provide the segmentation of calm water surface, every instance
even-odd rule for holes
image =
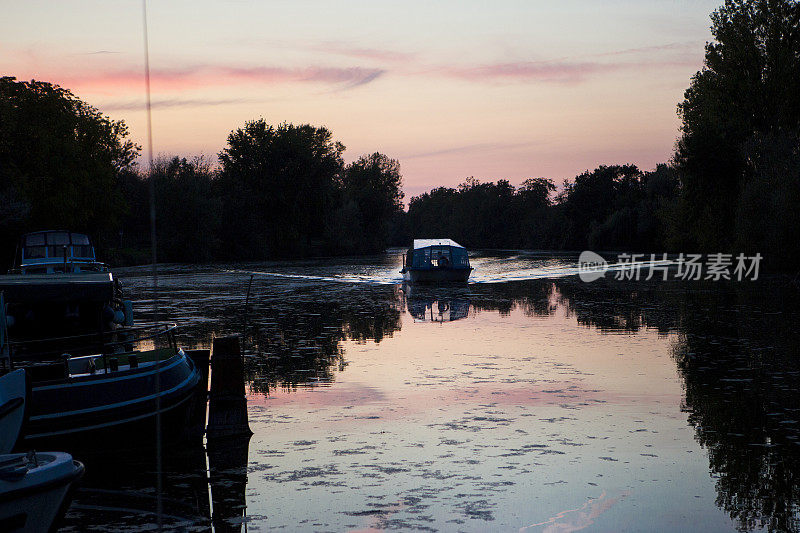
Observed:
[[[459,288],[405,287],[399,283],[400,251],[380,257],[192,267],[164,265],[159,272],[159,316],[182,324],[181,343],[188,347],[209,347],[213,336],[241,334],[246,352],[251,441],[218,448],[165,450],[161,488],[162,526],[167,529],[233,531],[369,531],[377,529],[464,531],[670,531],[797,530],[800,495],[800,423],[797,292],[791,283],[777,279],[751,283],[618,282],[611,278],[584,284],[574,275],[575,257],[518,252],[473,257],[474,283]],[[86,460],[88,475],[67,518],[66,530],[146,531],[158,528],[156,470],[150,451],[125,457],[121,466],[100,458]],[[150,274],[145,268],[121,271],[125,288],[141,310],[153,309]]]

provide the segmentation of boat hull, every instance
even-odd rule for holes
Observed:
[[[25,405],[27,394],[27,382],[25,370],[16,370],[0,377],[0,454],[6,454],[13,450],[17,442],[21,429],[25,422]]]
[[[18,478],[0,481],[0,531],[19,532],[28,531],[43,532],[55,530],[55,526],[60,520],[69,505],[75,483],[83,475],[84,469],[82,464],[73,460],[69,454],[57,452],[35,453],[38,460],[44,464],[34,468],[24,475]],[[23,453],[13,455],[0,455],[0,461],[6,461],[23,457]]]
[[[141,447],[149,442],[155,445],[156,419],[160,417],[162,438],[168,441],[186,437],[187,422],[197,402],[205,402],[205,388],[200,384],[201,372],[182,351],[155,365],[115,372],[74,377],[69,379],[35,384],[31,391],[29,418],[24,430],[22,446],[26,448],[41,447],[50,443],[71,449],[95,446],[111,436],[116,450],[128,444],[132,447]]]
[[[416,283],[463,283],[467,281],[471,273],[472,268],[450,269],[440,269],[407,269],[403,272],[404,280]]]

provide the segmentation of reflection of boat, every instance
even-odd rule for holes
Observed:
[[[471,304],[468,295],[462,290],[454,290],[424,286],[415,287],[409,284],[403,284],[403,302],[410,315],[417,321],[446,322],[462,319],[468,316]]]
[[[432,297],[427,299],[411,298],[407,299],[407,307],[408,311],[416,320],[436,322],[445,322],[457,320],[464,318],[468,316],[470,304],[468,300],[460,299],[452,299],[439,297],[438,300]]]
[[[247,528],[246,503],[249,437],[207,441],[207,447],[199,441],[181,446],[168,446],[163,449],[161,470],[163,474],[161,494],[154,491],[153,474],[157,469],[155,454],[145,453],[91,455],[86,458],[87,474],[83,480],[65,520],[65,529],[71,531],[146,531],[156,529],[157,523],[166,531],[211,531],[229,533],[237,533]],[[157,515],[159,497],[162,502],[162,513]]]
[[[83,457],[87,472],[65,518],[64,527],[65,531],[154,531],[160,525],[163,531],[211,531],[207,457],[201,441],[180,446],[165,446],[162,451],[161,460],[162,484],[160,492],[156,491],[154,474],[159,469],[155,453],[106,454],[102,455],[88,454]],[[157,513],[161,499],[161,514]]]
[[[457,243],[449,239],[415,239],[412,246],[404,256],[404,263],[401,271],[406,281],[417,282],[466,282],[472,270],[470,266],[467,250]]]

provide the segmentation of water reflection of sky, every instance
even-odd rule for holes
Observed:
[[[784,287],[765,284],[749,290],[718,285],[582,283],[573,277],[538,278],[444,288],[405,288],[389,283],[335,283],[314,277],[385,278],[399,259],[390,255],[372,260],[286,263],[193,268],[167,267],[160,278],[160,312],[185,324],[184,343],[207,347],[212,336],[242,332],[247,354],[251,426],[255,433],[249,447],[246,499],[250,530],[283,527],[293,530],[367,530],[372,529],[574,531],[588,526],[600,530],[638,529],[671,531],[684,528],[730,531],[738,526],[797,530],[796,482],[791,476],[797,457],[796,399],[797,363],[786,363],[794,353],[790,323],[797,317]],[[510,271],[572,268],[569,259],[523,255],[484,258],[487,275],[503,276],[488,266],[506,261]],[[124,281],[141,305],[148,305],[147,278],[132,269]],[[252,271],[279,272],[279,276],[248,276]]]
[[[601,523],[603,529],[616,529],[637,516],[647,516],[667,529],[675,529],[675,508],[692,514],[712,505],[715,497],[705,458],[681,412],[681,383],[670,357],[671,338],[647,330],[635,336],[604,335],[596,330],[576,327],[576,319],[558,311],[547,317],[532,317],[517,308],[509,313],[481,312],[442,327],[416,322],[404,312],[401,329],[379,343],[346,341],[343,348],[349,364],[330,388],[274,391],[268,396],[251,392],[250,401],[257,418],[251,450],[274,450],[259,466],[269,465],[268,474],[253,478],[251,512],[281,517],[276,523],[292,524],[292,518],[308,514],[315,527],[336,529],[379,527],[509,530],[530,526],[541,529]],[[722,513],[716,513],[720,525],[731,527]]]

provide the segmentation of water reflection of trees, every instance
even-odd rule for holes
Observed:
[[[245,333],[246,352],[250,355],[247,367],[252,391],[266,393],[279,387],[290,390],[302,385],[306,386],[333,381],[335,369],[341,370],[347,365],[341,343],[346,340],[364,343],[368,340],[379,342],[400,329],[400,311],[397,305],[396,287],[353,287],[345,284],[332,286],[307,284],[284,289],[291,294],[256,294],[251,314],[253,321]]]
[[[685,405],[699,442],[708,450],[710,469],[717,479],[717,504],[733,517],[742,529],[765,528],[771,531],[798,531],[800,506],[800,406],[797,393],[800,377],[800,350],[796,341],[797,293],[793,288],[775,283],[756,286],[687,295],[680,341],[674,348],[675,359],[685,383]]]
[[[588,284],[575,280],[529,280],[509,283],[440,287],[431,286],[395,287],[308,283],[262,284],[254,290],[249,308],[249,321],[244,333],[245,351],[248,355],[248,376],[252,391],[266,393],[277,388],[289,390],[334,381],[336,370],[342,370],[347,364],[342,346],[343,340],[380,342],[401,328],[401,315],[404,311],[416,318],[450,321],[485,312],[495,312],[505,316],[516,310],[528,316],[549,316],[560,310],[568,315],[575,315],[581,324],[596,327],[605,332],[634,332],[643,327],[654,327],[664,334],[678,323],[677,315],[663,310],[664,306],[654,305],[656,294],[663,300],[665,294],[676,303],[682,293],[666,291],[657,285],[638,284],[622,285],[613,282]]]
[[[611,282],[585,284],[577,280],[559,281],[554,284],[555,297],[566,312],[575,316],[580,324],[609,332],[632,333],[644,327],[656,329],[660,333],[677,332],[673,354],[685,387],[684,409],[700,443],[708,452],[710,471],[716,479],[717,505],[728,513],[742,530],[765,528],[771,531],[800,531],[800,399],[797,392],[800,381],[800,347],[797,342],[795,326],[798,322],[797,290],[786,283],[776,281],[753,284],[714,284],[644,283],[626,284]]]

